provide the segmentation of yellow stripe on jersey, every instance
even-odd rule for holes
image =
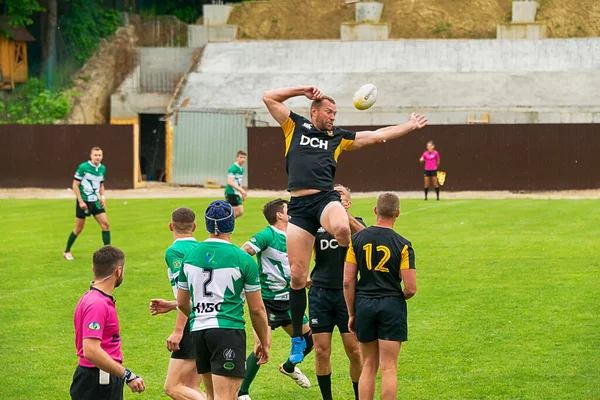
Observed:
[[[343,151],[349,151],[351,150],[353,146],[354,140],[344,139],[343,138],[341,142],[336,149],[334,153],[334,159],[337,163],[340,154]]]
[[[296,124],[295,123],[289,116],[288,119],[281,126],[283,130],[285,138],[285,155],[286,157],[288,153],[290,148]]]
[[[355,252],[353,248],[352,241],[350,241],[350,243],[348,247],[346,258],[346,262],[354,264],[358,264],[357,263]]]
[[[401,257],[400,270],[405,270],[410,269],[409,256],[408,249],[408,245],[404,245],[404,246],[401,252]]]

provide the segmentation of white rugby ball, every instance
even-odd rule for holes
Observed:
[[[358,89],[355,93],[353,97],[353,102],[355,107],[360,110],[367,110],[376,102],[377,98],[377,89],[375,85],[371,84],[365,84]]]

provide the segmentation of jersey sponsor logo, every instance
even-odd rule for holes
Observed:
[[[256,243],[257,239],[253,237],[250,239],[251,242]]]
[[[318,233],[324,233],[326,232],[324,228],[322,227],[320,227],[317,232]]]
[[[97,322],[91,322],[88,326],[88,327],[90,330],[99,331],[101,329],[101,325]]]
[[[222,306],[223,302],[214,303],[210,302],[198,302],[193,308],[192,310],[197,314],[209,313],[220,312],[222,311]]]
[[[319,242],[321,252],[322,251],[330,249],[336,249],[340,246],[339,245],[336,239],[326,240],[328,239],[321,239]]]
[[[173,264],[174,268],[179,269],[181,266],[181,261],[179,260],[175,260]]]
[[[323,149],[328,150],[328,142],[324,140],[320,139],[316,137],[311,138],[307,136],[303,135],[301,137],[300,145],[303,146],[310,146],[314,148],[319,148]]]
[[[313,129],[312,128],[312,125],[309,123],[303,123],[303,127],[309,130]]]

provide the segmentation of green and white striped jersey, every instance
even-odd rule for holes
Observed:
[[[241,187],[243,182],[244,169],[235,162],[228,170],[228,178],[233,177],[237,185]],[[225,190],[225,194],[231,194],[240,195],[240,192],[228,184],[227,183]]]
[[[94,165],[90,160],[79,165],[78,169],[74,175],[74,179],[80,181],[81,183],[79,188],[83,201],[88,202],[94,202],[99,200],[99,192],[101,184],[104,182],[106,173],[106,168],[102,163],[98,166]]]
[[[176,300],[177,298],[177,280],[180,273],[185,255],[190,252],[193,248],[197,246],[199,242],[193,237],[178,238],[174,242],[166,251],[165,256],[165,261],[168,267],[168,277]]]
[[[260,282],[258,274],[258,268],[253,258],[232,243],[219,239],[208,239],[199,244],[186,255],[183,262],[183,266],[178,278],[178,289],[189,290],[192,300],[192,311],[190,315],[191,330],[196,331],[214,328],[235,329],[244,329],[245,321],[243,317],[244,311],[244,291],[249,292],[260,291]]]
[[[286,244],[286,233],[272,226],[268,226],[262,231],[254,235],[247,243],[250,246],[255,250],[258,261],[262,294],[262,298],[266,300],[289,300],[290,280],[291,276]]]

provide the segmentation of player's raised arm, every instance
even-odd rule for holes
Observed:
[[[311,100],[319,99],[322,95],[320,90],[315,86],[299,86],[297,87],[280,88],[278,89],[270,90],[264,93],[263,97],[263,101],[272,116],[280,125],[284,124],[287,119],[290,115],[290,109],[283,103],[290,98],[300,96],[304,96]]]
[[[414,130],[424,128],[428,122],[426,117],[420,114],[412,113],[409,120],[403,124],[381,128],[374,131],[363,131],[357,132],[352,148],[352,150],[379,143],[383,143],[389,140],[396,139]]]

